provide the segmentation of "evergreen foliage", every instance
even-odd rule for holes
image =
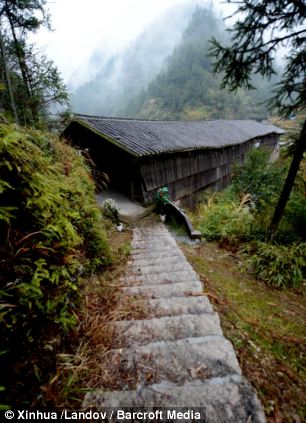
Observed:
[[[155,195],[155,211],[161,215],[166,215],[170,199],[169,196],[169,191],[167,187],[163,187],[158,189]]]
[[[69,331],[77,321],[76,308],[78,303],[80,276],[99,267],[106,265],[111,260],[101,218],[101,213],[96,204],[94,194],[94,185],[79,153],[50,134],[33,130],[25,130],[3,123],[0,126],[0,265],[0,306],[1,350],[5,351],[2,360],[1,368],[6,370],[7,384],[11,384],[10,394],[16,390],[12,368],[17,362],[22,376],[26,372],[41,374],[40,363],[35,363],[36,371],[31,360],[31,354],[45,346],[41,341],[48,338],[48,331],[57,333]]]
[[[292,113],[304,113],[306,104],[306,31],[305,27],[306,9],[304,0],[250,0],[239,2],[234,14],[239,16],[233,28],[229,30],[231,34],[230,46],[212,37],[211,44],[211,56],[215,59],[213,68],[216,73],[223,72],[222,87],[228,86],[234,91],[241,87],[252,88],[251,76],[254,72],[261,75],[269,80],[276,73],[275,58],[278,47],[287,47],[288,53],[284,59],[285,65],[278,83],[274,87],[273,94],[269,100],[270,109],[275,107],[280,115],[289,117]],[[306,147],[306,120],[304,120],[299,136],[296,141],[294,153],[284,185],[275,208],[269,229],[269,238],[272,242],[275,238],[295,181]],[[234,1],[228,0],[228,3],[237,3]]]
[[[273,244],[266,243],[271,217],[286,174],[288,159],[281,158],[273,162],[269,161],[269,151],[259,148],[250,151],[244,163],[235,166],[232,182],[228,188],[221,193],[207,195],[199,205],[194,215],[195,224],[205,238],[209,241],[219,241],[236,249],[242,244],[243,250],[248,256],[247,262],[256,276],[270,284],[280,287],[289,286],[295,287],[301,284],[305,275],[305,255],[303,251],[306,240],[306,201],[305,192],[306,186],[304,161],[300,171],[276,238]]]
[[[306,14],[306,8],[304,0],[263,0],[238,1],[238,7],[234,15],[241,14],[242,18],[237,20],[232,29],[229,30],[231,34],[231,44],[224,46],[222,40],[218,41],[214,36],[211,41],[211,56],[215,58],[214,67],[214,72],[224,72],[222,87],[228,86],[232,91],[240,87],[253,88],[251,77],[255,73],[270,78],[276,73],[275,56],[277,48],[286,46],[289,50],[285,58],[285,66],[282,73],[281,79],[274,89],[274,95],[270,101],[271,107],[275,107],[287,117],[290,113],[301,113],[305,110],[306,100],[306,71],[305,42],[306,30],[304,26]],[[229,4],[235,2],[228,0]]]
[[[167,61],[165,66],[157,76],[149,85],[147,89],[134,98],[122,113],[124,115],[149,119],[188,120],[214,119],[221,118],[261,118],[267,116],[267,109],[265,105],[261,104],[268,96],[270,85],[257,76],[252,78],[258,89],[251,92],[241,89],[235,95],[219,88],[221,78],[211,72],[211,59],[208,55],[209,51],[209,40],[212,35],[226,41],[227,37],[224,23],[216,17],[213,9],[197,7],[189,24],[183,34],[181,41]]]
[[[251,197],[252,205],[258,209],[262,206],[275,202],[275,197],[280,193],[286,170],[285,162],[278,160],[270,163],[271,150],[264,148],[255,148],[250,151],[243,163],[238,163],[234,165],[233,169],[232,184],[232,188],[236,193],[240,195],[248,193]]]
[[[1,0],[0,5],[0,73],[1,77],[0,84],[0,106],[7,116],[13,116],[16,123],[34,125],[39,128],[48,118],[50,107],[55,105],[68,106],[68,95],[66,89],[57,69],[53,62],[34,48],[28,41],[28,35],[38,30],[42,25],[50,28],[49,16],[45,8],[47,2],[43,0]]]

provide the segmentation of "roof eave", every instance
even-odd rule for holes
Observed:
[[[137,157],[142,158],[147,158],[156,156],[161,155],[168,155],[180,153],[184,153],[193,151],[206,150],[213,150],[224,149],[224,148],[236,146],[252,140],[256,140],[258,138],[269,135],[282,135],[282,134],[275,132],[271,132],[269,133],[268,133],[249,138],[240,142],[234,142],[230,144],[227,144],[215,146],[196,146],[188,148],[182,149],[171,150],[155,152],[142,154]]]
[[[87,129],[91,131],[100,137],[106,140],[120,149],[137,159],[155,157],[161,155],[169,155],[199,150],[212,150],[221,149],[241,144],[260,137],[274,134],[279,136],[284,134],[285,132],[281,130],[277,131],[273,131],[263,134],[244,140],[240,142],[234,142],[230,144],[227,144],[215,146],[197,146],[185,148],[181,148],[177,149],[153,152],[137,153],[122,144],[115,139],[107,135],[96,128],[87,121],[81,118],[83,117],[76,114],[71,121],[79,124]]]
[[[120,143],[114,139],[96,129],[89,123],[79,118],[72,118],[71,123],[75,122],[81,125],[87,129],[88,129],[100,137],[105,139],[114,145],[132,156],[137,158],[141,157],[140,155],[129,149],[125,147]]]

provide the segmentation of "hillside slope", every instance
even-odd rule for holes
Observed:
[[[208,55],[209,51],[209,39],[213,36],[218,39],[226,42],[228,36],[224,22],[217,17],[213,9],[197,7],[187,28],[184,32],[180,43],[169,58],[165,67],[150,84],[147,89],[143,91],[129,102],[128,106],[122,110],[122,115],[150,119],[177,119],[190,120],[224,118],[261,118],[267,116],[267,110],[265,106],[259,104],[267,98],[271,88],[271,83],[265,82],[259,77],[254,77],[254,85],[259,88],[250,92],[241,89],[235,94],[219,88],[221,77],[211,73],[211,59]]]
[[[1,386],[0,391],[4,391],[4,404],[12,406],[31,404],[41,384],[47,382],[49,371],[53,369],[60,346],[62,335],[70,333],[78,321],[76,311],[81,295],[81,279],[85,274],[104,267],[112,260],[103,226],[104,220],[95,200],[94,191],[94,184],[81,155],[53,134],[15,126],[4,122],[0,115],[0,258],[0,344]]]
[[[107,61],[106,65],[88,82],[80,86],[72,95],[71,99],[73,108],[76,112],[88,114],[107,115],[112,115],[116,116],[121,108],[128,103],[132,96],[137,95],[142,88],[147,86],[150,81],[158,74],[166,58],[170,55],[174,48],[179,42],[182,32],[187,26],[194,10],[194,0],[191,0],[186,4],[173,8],[156,20],[140,34],[133,44]]]

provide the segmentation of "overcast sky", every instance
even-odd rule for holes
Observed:
[[[88,0],[84,1],[74,0],[50,0],[48,6],[54,31],[41,30],[34,36],[33,41],[43,48],[48,57],[54,60],[66,83],[70,80],[75,71],[86,64],[92,52],[96,48],[104,51],[106,56],[115,53],[131,42],[152,21],[158,16],[174,5],[185,3],[190,0]],[[225,8],[225,14],[229,13],[228,6],[220,4],[223,0],[213,0],[212,3],[220,10]],[[197,3],[202,4],[201,0]]]

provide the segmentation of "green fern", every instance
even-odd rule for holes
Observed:
[[[103,227],[102,215],[95,201],[93,183],[81,156],[73,149],[53,136],[39,131],[22,129],[0,123],[0,257],[0,340],[2,347],[10,351],[6,356],[18,356],[17,351],[9,350],[15,346],[15,340],[18,335],[18,344],[23,346],[23,353],[31,351],[36,340],[39,345],[39,335],[50,325],[56,326],[58,331],[68,332],[77,321],[75,311],[78,303],[80,278],[85,272],[104,266],[111,260]]]

